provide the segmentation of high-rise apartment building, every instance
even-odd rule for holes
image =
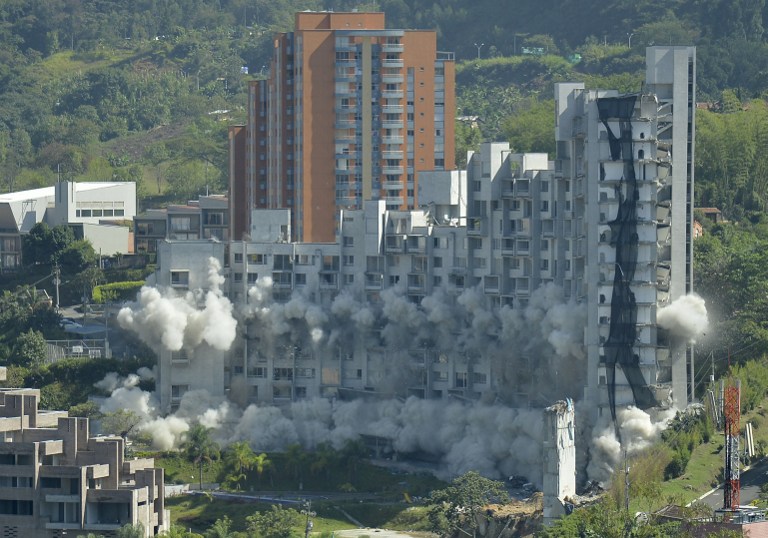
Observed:
[[[418,206],[418,176],[421,171],[454,168],[454,120],[455,116],[454,55],[437,51],[435,31],[385,29],[384,13],[297,12],[294,32],[276,35],[269,78],[250,84],[247,124],[230,130],[230,195],[233,239],[239,239],[250,230],[250,211],[255,208],[291,208],[294,240],[305,242],[334,242],[339,210],[361,208],[365,200],[383,200],[389,209],[408,209]]]

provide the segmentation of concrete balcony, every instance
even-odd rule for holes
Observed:
[[[402,74],[394,75],[389,74],[391,75],[382,75],[381,77],[382,83],[386,84],[389,83],[402,83],[404,82],[404,78]]]
[[[485,217],[467,217],[467,233],[470,235],[477,235],[482,236],[487,235],[487,229],[488,219]]]
[[[56,522],[52,521],[45,524],[45,528],[48,530],[81,530],[82,528],[81,524],[77,522]]]
[[[77,494],[45,494],[45,502],[60,503],[80,503],[80,496]]]
[[[383,53],[400,53],[404,52],[404,45],[402,44],[385,43],[380,46]]]
[[[382,137],[382,143],[385,144],[402,144],[404,141],[404,137],[400,136],[386,136],[386,135]]]

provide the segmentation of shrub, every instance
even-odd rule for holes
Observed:
[[[102,304],[108,301],[131,301],[135,300],[137,294],[140,289],[145,283],[144,281],[129,281],[125,282],[117,282],[96,286],[93,291],[93,298],[94,302]]]
[[[687,453],[678,451],[674,455],[664,471],[664,476],[665,480],[668,480],[676,478],[682,475],[685,471],[687,464],[690,459],[690,453]]]

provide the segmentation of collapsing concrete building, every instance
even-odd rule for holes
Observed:
[[[691,397],[692,356],[685,335],[673,334],[656,323],[659,310],[691,291],[691,260],[694,51],[683,47],[649,47],[646,84],[640,94],[623,96],[613,91],[586,91],[581,84],[557,84],[557,157],[553,164],[540,154],[514,155],[505,144],[489,144],[470,157],[466,171],[424,173],[419,197],[426,202],[423,210],[390,211],[378,200],[342,214],[335,243],[310,244],[285,242],[288,211],[279,228],[272,222],[280,216],[270,211],[268,226],[280,230],[270,241],[259,227],[259,211],[254,211],[254,234],[261,241],[223,243],[167,241],[161,245],[156,285],[182,290],[206,287],[209,255],[219,260],[225,282],[220,288],[242,311],[240,338],[225,350],[161,349],[161,404],[168,411],[188,389],[203,388],[222,395],[236,385],[243,401],[290,401],[298,398],[336,395],[339,388],[433,398],[454,396],[476,400],[486,393],[514,405],[545,405],[558,397],[539,394],[557,386],[564,396],[587,399],[591,408],[615,413],[616,406],[685,405]],[[505,343],[504,308],[525,310],[538,290],[550,286],[560,290],[556,301],[585,311],[584,331],[577,341],[555,342],[552,334],[542,335],[551,345],[546,354],[564,354],[562,363],[535,358],[541,347]],[[436,326],[413,326],[413,338],[387,338],[388,317],[382,314],[389,293],[404,297],[417,310],[438,302],[447,316],[463,316],[438,342]],[[366,330],[349,333],[333,326],[332,304],[341,296],[353,296],[355,306],[371,314]],[[483,309],[493,326],[473,338],[461,333],[475,321],[455,312],[456,299],[474,290],[481,299],[459,301],[462,307]],[[275,326],[277,316],[298,296],[319,315],[302,325],[301,314]],[[215,372],[191,374],[195,354],[220,363]],[[586,388],[584,395],[574,391],[573,381]],[[586,364],[579,365],[581,351],[586,349]],[[270,303],[279,306],[264,318]]]
[[[590,373],[585,393],[587,401],[602,414],[606,409],[616,421],[616,407],[632,404],[644,409],[675,404],[683,408],[693,397],[694,363],[689,341],[694,335],[671,331],[658,322],[661,309],[692,291],[692,224],[695,79],[695,49],[688,47],[651,47],[647,49],[646,85],[637,95],[620,95],[616,92],[587,91],[582,84],[557,84],[556,88],[558,167],[572,178],[579,195],[574,210],[583,216],[586,234],[584,278],[589,311],[585,335]]]
[[[419,183],[420,210],[388,210],[383,200],[368,200],[361,209],[341,211],[333,243],[290,243],[290,210],[253,211],[250,241],[163,241],[158,244],[158,268],[137,302],[119,315],[121,326],[134,330],[159,352],[157,388],[161,412],[173,412],[188,393],[199,389],[241,405],[270,403],[281,406],[313,398],[417,399],[491,403],[519,409],[543,409],[566,397],[585,402],[583,424],[620,419],[617,408],[685,407],[692,395],[693,358],[688,345],[698,328],[675,322],[669,306],[692,291],[691,254],[695,53],[691,47],[652,47],[647,50],[646,83],[638,94],[585,90],[582,84],[555,85],[557,155],[512,153],[507,143],[484,144],[469,156],[467,170],[421,172]]]
[[[543,446],[543,464],[544,468],[543,481],[543,516],[545,525],[570,512],[573,507],[573,499],[576,493],[576,445],[575,410],[572,400],[559,401],[545,410],[545,433],[546,437]]]

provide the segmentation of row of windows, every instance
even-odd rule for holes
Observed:
[[[125,215],[124,210],[122,209],[77,209],[76,212],[76,217],[80,218],[95,217],[121,217]]]

